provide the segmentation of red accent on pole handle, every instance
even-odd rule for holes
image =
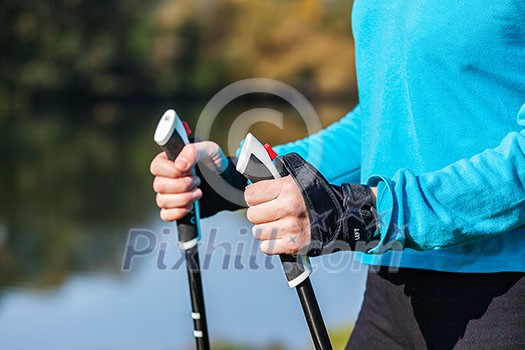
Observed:
[[[270,144],[266,143],[265,142],[264,147],[266,150],[271,159],[272,160],[273,160],[278,156],[276,152],[273,149]]]
[[[188,137],[189,136],[192,134],[192,131],[189,126],[187,122],[186,121],[182,121],[183,126]]]

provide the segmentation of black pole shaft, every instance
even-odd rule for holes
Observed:
[[[296,287],[296,288],[310,332],[316,350],[331,350],[332,348],[328,333],[311,283],[309,278],[307,278]]]
[[[197,203],[195,203],[189,213],[181,219],[177,221],[177,229],[180,243],[185,251],[185,256],[192,309],[192,317],[194,325],[194,336],[196,340],[197,350],[210,350],[205,310],[203,291],[198,252],[199,226],[198,222],[199,216]],[[185,135],[181,134],[179,126],[182,128],[181,122],[174,110],[167,110],[163,116],[156,129],[154,138],[164,152],[171,161],[175,160],[185,146]]]
[[[190,294],[192,310],[192,316],[194,324],[194,333],[196,344],[198,350],[208,350],[210,349],[206,317],[202,284],[198,251],[198,245],[196,245],[185,251],[186,265],[187,266],[188,280],[190,288]]]
[[[307,277],[295,287],[302,306],[314,345],[317,350],[331,350],[332,348],[328,333],[311,283],[309,277]],[[243,175],[248,179],[254,183],[263,180],[274,178],[270,170],[252,153]],[[280,255],[282,265],[289,283],[299,278],[306,272],[303,260],[296,256],[284,255]],[[276,163],[276,169],[282,177],[289,174],[281,163]]]

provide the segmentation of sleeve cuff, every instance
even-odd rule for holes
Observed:
[[[394,183],[388,178],[378,175],[374,175],[368,178],[367,183],[368,186],[373,187],[377,186],[377,193],[376,206],[378,218],[378,224],[379,228],[376,234],[380,236],[379,243],[373,248],[366,253],[373,254],[382,254],[389,250],[402,250],[405,245],[405,235],[406,227],[397,227],[396,223],[392,221],[397,211],[397,207],[394,195]]]

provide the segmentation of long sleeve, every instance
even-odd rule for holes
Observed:
[[[284,154],[292,152],[296,152],[316,167],[331,183],[338,184],[343,182],[356,183],[360,182],[361,148],[361,120],[359,104],[339,121],[320,131],[306,138],[293,142],[275,147],[277,153]]]
[[[379,176],[372,176],[367,182],[371,185],[378,185],[377,204],[381,228],[381,244],[374,252],[379,253],[389,248],[412,248],[418,250],[425,250],[452,246],[514,230],[522,236],[525,223],[525,103],[518,113],[517,122],[522,130],[509,133],[496,148],[486,150],[468,159],[458,161],[437,171],[424,173],[417,175],[408,169],[400,169],[390,178]]]

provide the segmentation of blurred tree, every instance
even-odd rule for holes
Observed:
[[[70,269],[97,261],[100,266],[115,266],[107,262],[115,247],[102,247],[112,240],[98,239],[109,232],[120,240],[126,231],[115,227],[129,227],[149,216],[154,203],[147,199],[151,192],[147,164],[157,149],[150,139],[152,110],[143,102],[178,99],[183,115],[197,115],[194,100],[208,97],[233,81],[253,77],[269,77],[290,83],[307,95],[344,100],[347,108],[354,102],[356,89],[353,62],[353,45],[349,26],[350,2],[339,0],[278,1],[206,0],[109,0],[101,1],[79,0],[27,1],[2,0],[0,7],[0,287],[21,279],[46,285],[60,283]]]
[[[341,98],[356,93],[353,51],[353,41],[351,36],[349,18],[351,2],[310,0],[306,1],[252,1],[226,0],[211,2],[184,0],[166,0],[159,4],[153,16],[161,33],[155,37],[152,54],[153,61],[163,79],[174,79],[170,71],[164,71],[166,62],[171,62],[182,70],[186,79],[179,80],[179,89],[189,89],[199,91],[215,90],[233,81],[250,77],[266,77],[278,79],[292,83],[303,90],[313,90],[316,94]]]
[[[13,106],[50,99],[56,103],[74,102],[90,102],[97,99],[135,100],[177,96],[200,96],[207,95],[236,80],[249,77],[268,77],[287,81],[305,90],[328,96],[346,96],[355,91],[355,76],[353,66],[353,48],[348,19],[352,2],[315,0],[299,1],[184,0],[161,0],[145,2],[136,0],[117,0],[95,1],[84,0],[24,1],[5,0],[0,3],[0,102]]]
[[[41,1],[34,0],[20,1],[5,0],[0,3],[0,91],[8,96],[7,100],[21,104],[42,96],[58,98],[66,98],[77,97],[85,102],[99,96],[115,98],[149,94],[147,69],[143,63],[148,50],[149,25],[144,2],[111,0],[103,1],[73,0]],[[64,103],[68,101],[60,99],[56,103]]]

